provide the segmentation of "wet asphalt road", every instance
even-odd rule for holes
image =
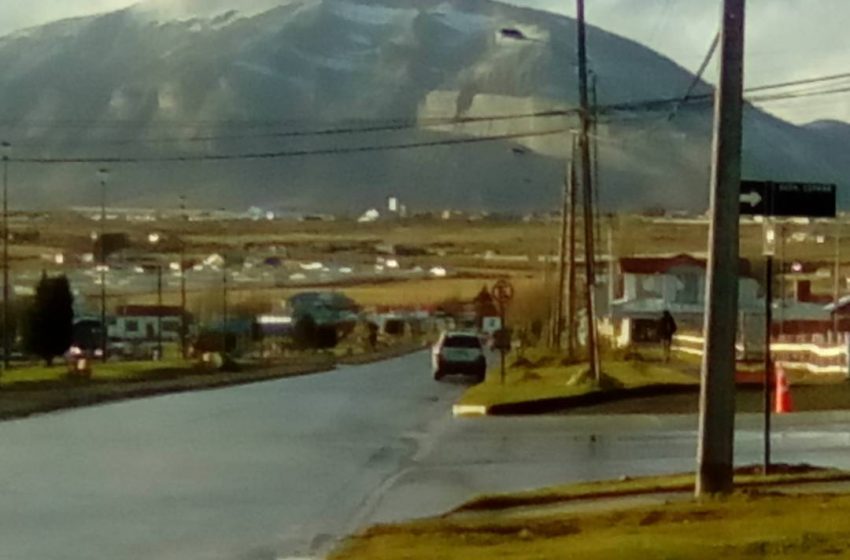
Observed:
[[[512,490],[573,481],[689,470],[694,467],[696,420],[694,416],[570,417],[452,419],[451,404],[464,388],[462,382],[436,383],[430,379],[427,353],[383,363],[343,369],[332,373],[199,393],[176,395],[91,408],[0,424],[0,557],[4,560],[148,559],[165,560],[261,560],[321,557],[337,538],[374,521],[388,521],[439,513],[479,493]],[[774,445],[776,460],[834,465],[850,469],[850,414],[822,413],[780,417]],[[737,462],[758,462],[761,448],[760,419],[754,415],[739,418]]]

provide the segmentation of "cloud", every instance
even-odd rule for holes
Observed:
[[[850,48],[850,34],[846,33],[846,25],[850,18],[850,3],[845,0],[749,0],[747,6],[746,83],[752,86],[844,72]],[[704,57],[712,38],[719,28],[721,0],[594,0],[587,2],[587,18],[589,23],[640,42],[667,56],[685,68],[695,71]],[[824,96],[769,103],[764,108],[794,122],[805,122],[819,118],[837,118],[850,121],[850,103],[842,96]],[[574,2],[561,0],[512,0],[515,4],[574,16]],[[716,74],[716,66],[711,66],[705,76],[710,82]]]

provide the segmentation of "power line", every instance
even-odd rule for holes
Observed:
[[[749,101],[756,103],[762,103],[771,101],[802,98],[827,95],[850,92],[850,86],[838,88],[814,91],[802,92],[796,92],[780,94],[759,96],[752,98],[748,98]]]
[[[700,83],[701,83],[703,75],[714,55],[719,44],[720,36],[719,31],[714,37],[706,55],[693,79],[680,103],[675,106],[674,107],[668,119],[669,120],[673,119],[682,103],[686,103]]]
[[[396,144],[358,146],[346,148],[327,148],[230,154],[120,157],[114,156],[12,158],[12,162],[37,164],[71,164],[100,163],[104,164],[224,161],[273,159],[400,150],[469,144],[552,135],[564,132],[565,128],[536,132],[525,132],[454,139]],[[577,109],[553,109],[532,113],[523,114],[426,120],[433,126],[473,123],[525,118],[541,118],[573,115],[579,113]],[[600,115],[622,112],[647,112],[667,110],[672,105],[683,101],[679,98],[661,98],[633,102],[599,105],[595,108]],[[324,136],[407,129],[414,128],[413,121],[403,124],[355,128],[340,128],[309,131],[292,131],[279,134],[291,136]],[[789,99],[850,92],[850,86],[832,89],[769,94],[746,98],[750,103],[761,103]],[[850,74],[839,74],[749,88],[745,92],[761,91],[850,78]],[[713,99],[714,92],[689,97],[687,104],[703,103]],[[415,127],[421,127],[423,123],[420,119]]]
[[[850,78],[850,73],[842,73],[831,75],[797,80],[747,88],[746,92],[753,92],[780,88],[803,85],[821,82],[838,80]]]
[[[254,134],[195,136],[183,138],[151,138],[104,140],[82,140],[74,143],[94,144],[123,145],[209,142],[220,141],[260,139],[284,139],[359,134],[398,131],[431,127],[487,123],[534,118],[562,117],[571,114],[577,114],[577,110],[551,109],[528,113],[497,115],[489,115],[474,117],[455,117],[414,119],[394,124],[387,124],[359,127],[340,127],[310,130],[301,130]],[[38,143],[15,143],[15,145],[29,147],[43,145]]]
[[[158,163],[212,162],[250,160],[279,159],[312,156],[341,155],[347,154],[415,149],[444,146],[472,144],[496,141],[549,136],[567,132],[566,127],[542,131],[514,133],[479,137],[472,137],[433,141],[415,142],[399,144],[363,146],[344,148],[333,148],[235,154],[221,154],[193,156],[137,157],[91,157],[69,158],[9,158],[11,163],[51,165],[60,164],[125,164]]]

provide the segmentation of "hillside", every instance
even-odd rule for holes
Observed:
[[[554,117],[352,134],[290,135],[297,132],[405,123],[443,117],[519,114],[576,105],[574,22],[566,18],[486,0],[326,0],[182,1],[151,0],[114,13],[57,22],[0,37],[0,135],[15,144],[15,157],[161,157],[305,151],[429,142],[575,126]],[[520,211],[551,208],[558,200],[568,137],[564,135],[519,140],[529,151],[507,141],[416,149],[222,162],[112,164],[110,199],[117,203],[173,205],[182,191],[197,205],[358,212],[395,193],[413,209],[472,208]],[[665,113],[618,115],[600,125],[599,140],[603,202],[627,208],[655,206],[698,209],[705,207],[711,118],[709,105],[685,110],[670,122]],[[846,175],[848,164],[835,148],[835,140],[849,135],[837,127],[796,127],[752,108],[747,112],[745,168],[750,177],[838,180]],[[601,104],[680,96],[693,77],[668,59],[631,41],[592,27],[588,44]],[[46,207],[95,203],[100,199],[94,178],[95,163],[62,165],[13,164],[13,193],[18,204]],[[499,28],[520,28],[531,40],[519,41],[499,37]]]

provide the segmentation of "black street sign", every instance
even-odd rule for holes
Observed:
[[[746,215],[793,217],[836,218],[836,194],[837,188],[835,184],[756,181],[742,181],[740,192],[740,214]]]

